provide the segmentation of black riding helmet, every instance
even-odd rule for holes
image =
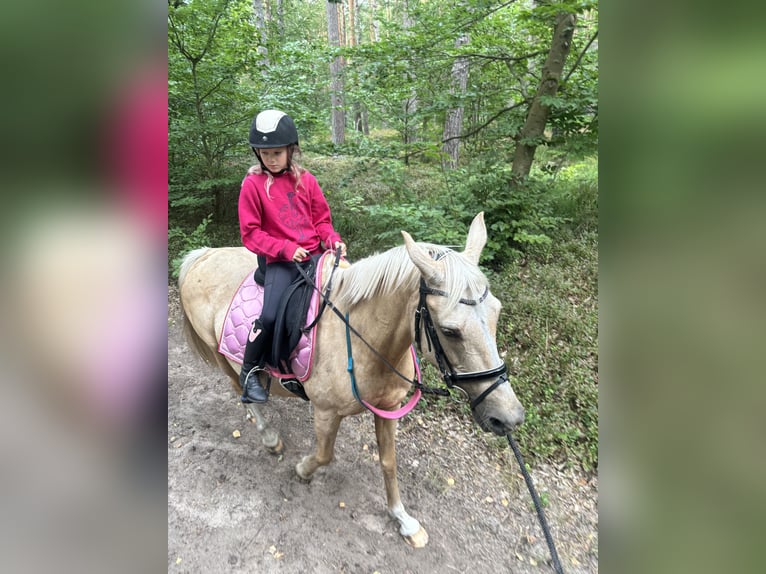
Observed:
[[[260,149],[273,148],[298,144],[298,133],[292,118],[283,112],[276,110],[266,110],[257,114],[252,123],[249,135],[249,143],[253,149]]]

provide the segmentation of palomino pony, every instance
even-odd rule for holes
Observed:
[[[426,339],[422,353],[431,363],[438,365],[449,386],[459,386],[471,397],[474,417],[482,429],[504,436],[522,422],[525,414],[505,375],[505,366],[497,350],[495,338],[500,302],[489,292],[488,281],[477,265],[487,238],[482,212],[473,221],[462,254],[446,247],[416,242],[403,230],[404,245],[337,269],[331,301],[376,353],[354,335],[353,353],[358,395],[369,404],[384,410],[398,409],[411,387],[415,371],[410,349],[414,340]],[[227,308],[242,279],[257,266],[256,256],[244,248],[205,248],[189,253],[181,266],[179,285],[186,334],[191,345],[201,356],[228,374],[237,393],[241,393],[238,365],[216,352]],[[315,357],[310,377],[304,383],[304,389],[313,404],[316,449],[295,465],[298,477],[309,481],[316,469],[331,462],[339,424],[344,417],[365,412],[365,407],[355,398],[347,371],[347,327],[338,315],[326,312],[317,326]],[[399,521],[401,535],[414,547],[424,547],[429,537],[418,521],[407,513],[400,499],[396,470],[395,445],[396,420],[374,414],[375,428],[390,515]],[[261,413],[269,407],[251,404],[246,407],[267,448],[276,453],[282,450],[282,442]],[[295,396],[274,383],[272,395]]]

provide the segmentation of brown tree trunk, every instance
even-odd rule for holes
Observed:
[[[334,146],[342,145],[345,141],[345,117],[343,95],[342,62],[340,56],[336,56],[333,60],[330,66],[331,80],[331,118],[332,142]],[[328,42],[331,47],[340,47],[340,39],[338,21],[338,14],[337,3],[328,1],[326,6],[328,29]]]
[[[259,63],[264,69],[269,66],[269,62],[267,44],[268,34],[267,36],[266,18],[266,14],[263,0],[252,0],[253,10],[255,21],[256,32],[258,41],[257,53],[262,57]]]
[[[459,137],[462,131],[464,109],[462,105],[448,110],[443,131],[443,152],[445,156],[443,162],[443,167],[453,169],[457,167],[459,160],[460,141]],[[458,94],[462,97],[466,91],[469,72],[469,64],[467,58],[460,57],[455,60],[452,69],[452,84],[450,90],[451,95]],[[455,44],[457,49],[469,42],[469,35],[460,35]]]
[[[540,101],[543,96],[554,96],[558,91],[559,83],[566,59],[570,51],[576,18],[574,14],[562,13],[556,17],[551,47],[542,70],[540,84],[529,109],[525,123],[519,134],[512,166],[512,178],[516,181],[521,181],[527,178],[530,172],[536,149],[543,135],[551,109]]]
[[[277,29],[280,37],[284,35],[285,31],[284,14],[284,5],[283,0],[276,0],[276,9],[277,17],[276,15],[277,23]]]
[[[419,104],[417,92],[414,86],[411,89],[410,96],[405,101],[403,106],[404,114],[403,140],[405,144],[409,144],[419,141],[417,126],[414,120],[418,110]],[[408,0],[403,3],[403,27],[407,29],[411,28],[414,23],[410,14],[409,9]],[[413,83],[415,78],[410,71],[405,72],[408,82]],[[405,155],[405,163],[408,165],[409,155]]]
[[[377,9],[376,0],[370,0],[370,11],[371,15],[370,22],[370,41],[374,43],[379,42],[379,31],[380,23],[377,17]]]

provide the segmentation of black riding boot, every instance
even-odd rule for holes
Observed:
[[[268,399],[268,393],[263,387],[259,379],[260,373],[264,372],[265,356],[268,345],[269,334],[263,331],[260,321],[256,320],[248,337],[245,349],[240,379],[243,392],[241,399],[242,403],[265,403]]]

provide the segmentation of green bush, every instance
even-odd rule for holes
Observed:
[[[554,207],[557,213],[567,220],[575,231],[596,231],[598,222],[598,161],[596,157],[588,157],[580,161],[561,167],[552,179],[550,186]]]
[[[598,468],[598,363],[597,240],[595,232],[553,241],[550,257],[546,259],[533,258],[513,262],[491,276],[493,292],[504,304],[498,331],[498,346],[508,353],[507,360],[513,374],[512,384],[527,413],[525,424],[518,431],[518,437],[533,458],[552,459],[570,464],[578,464],[587,469]]]
[[[192,250],[207,246],[211,246],[212,243],[208,234],[207,229],[212,220],[212,214],[208,214],[189,234],[179,226],[174,226],[169,228],[168,237],[168,251],[170,259],[169,269],[173,280],[177,280],[180,266],[185,255]]]

